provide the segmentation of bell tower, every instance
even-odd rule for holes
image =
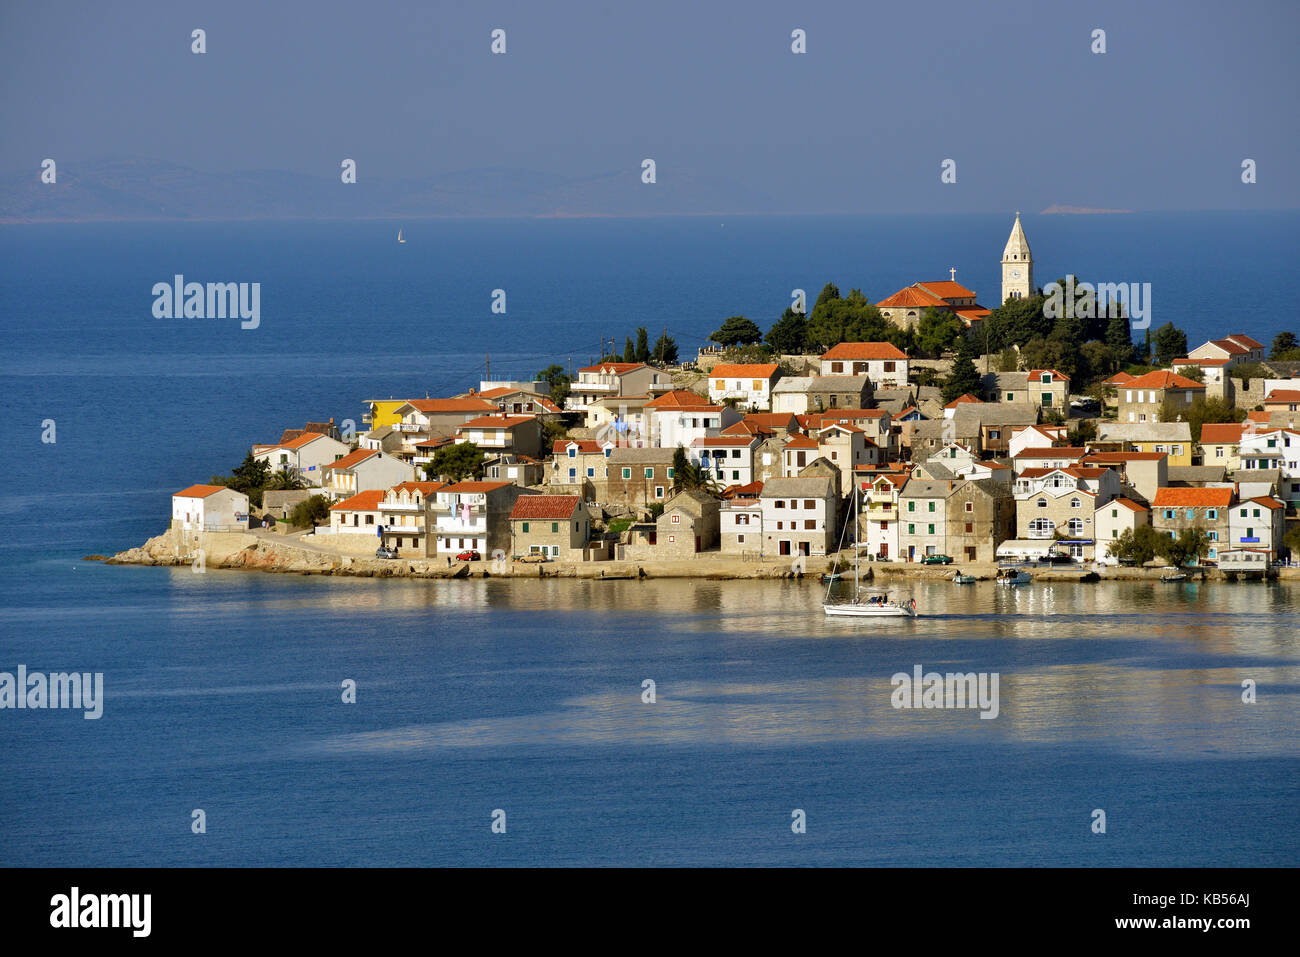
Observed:
[[[1034,294],[1036,287],[1033,280],[1033,263],[1032,254],[1020,220],[1020,214],[1017,210],[1016,218],[1004,251],[1001,263],[1002,279],[1002,304],[1009,298],[1026,298]]]

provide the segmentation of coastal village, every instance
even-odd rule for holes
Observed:
[[[307,422],[252,446],[239,473],[175,492],[167,548],[178,564],[224,534],[246,555],[291,546],[339,568],[364,560],[445,574],[494,573],[536,564],[541,575],[567,568],[593,578],[619,567],[690,562],[686,575],[745,566],[799,573],[840,553],[878,568],[996,569],[999,563],[1049,562],[1081,568],[1195,566],[1262,575],[1297,558],[1300,480],[1300,349],[1286,332],[1269,347],[1238,331],[1190,348],[1162,327],[1154,351],[1129,345],[1126,316],[1105,331],[1114,372],[1099,378],[1101,343],[1089,342],[1093,381],[1041,359],[1074,354],[1060,336],[986,349],[994,322],[1042,308],[1029,241],[1017,215],[1001,259],[1001,309],[989,310],[957,278],[917,282],[876,303],[825,292],[810,316],[788,309],[783,328],[803,330],[844,308],[899,333],[856,342],[850,321],[824,351],[786,348],[775,327],[764,345],[744,317],[729,318],[715,341],[686,363],[641,341],[567,375],[555,366],[530,381],[482,381],[454,396],[368,398],[357,432],[329,421]]]

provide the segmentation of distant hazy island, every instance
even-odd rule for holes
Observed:
[[[1042,210],[1040,215],[1057,214],[1132,214],[1133,210],[1082,207],[1066,205],[1058,205],[1054,204]]]

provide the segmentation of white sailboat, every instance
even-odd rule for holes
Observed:
[[[398,232],[397,242],[403,244],[406,242],[403,236],[403,232],[401,228],[399,228],[399,234]]]
[[[838,550],[835,565],[831,574],[823,604],[824,614],[829,617],[859,617],[863,618],[886,617],[917,617],[915,598],[905,601],[893,598],[885,590],[861,588],[860,579],[860,549],[854,545],[854,595],[849,601],[830,602],[830,592],[837,578],[838,562]],[[852,521],[856,527],[859,511],[858,486],[855,480],[852,504]],[[839,544],[842,551],[844,535],[848,528],[847,522]]]

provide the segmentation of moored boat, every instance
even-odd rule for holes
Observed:
[[[953,584],[971,584],[975,583],[976,579],[973,575],[965,574],[958,572],[952,579]]]
[[[1013,586],[1031,583],[1033,577],[1023,570],[1012,568],[1003,568],[998,571],[995,581],[999,584]]]
[[[854,547],[854,596],[847,601],[829,602],[831,588],[840,577],[838,570],[838,556],[844,545],[844,538],[849,526],[847,522],[841,535],[840,547],[837,551],[835,563],[830,572],[823,575],[821,580],[828,584],[823,602],[824,614],[829,617],[908,617],[915,618],[917,605],[915,599],[903,599],[875,589],[865,589],[861,586],[860,567],[860,549]],[[852,516],[860,513],[858,501],[859,490],[855,481]]]

